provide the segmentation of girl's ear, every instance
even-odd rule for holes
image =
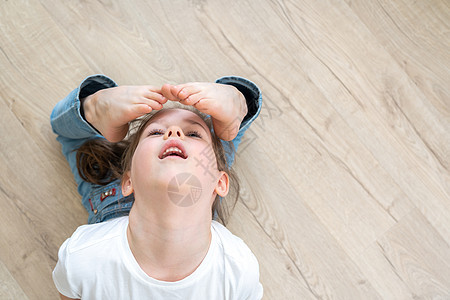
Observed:
[[[223,171],[220,171],[220,175],[221,174],[219,178],[216,186],[215,191],[219,196],[224,197],[228,194],[229,190],[229,177],[227,173]]]
[[[122,194],[125,196],[129,196],[134,191],[133,188],[131,180],[130,171],[128,171],[123,175],[122,184]]]

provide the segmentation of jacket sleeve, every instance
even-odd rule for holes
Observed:
[[[81,195],[85,195],[89,188],[89,184],[83,181],[79,175],[76,164],[76,151],[86,140],[94,138],[103,138],[95,128],[93,127],[84,119],[82,107],[80,100],[89,95],[94,93],[99,90],[116,86],[118,85],[111,79],[102,75],[92,75],[83,80],[79,86],[71,92],[63,99],[58,102],[51,113],[50,120],[53,132],[57,134],[57,141],[61,143],[62,147],[62,152],[68,162],[78,186],[78,190]]]
[[[83,80],[80,85],[67,96],[56,104],[51,114],[51,123],[53,131],[59,136],[65,137],[71,139],[82,139],[91,138],[98,135],[98,132],[84,119],[84,114],[80,100],[100,90],[117,86],[117,84],[111,79],[103,75],[92,75]]]
[[[256,84],[249,80],[242,77],[236,76],[227,76],[216,79],[216,83],[224,84],[228,84],[233,86],[237,88],[244,96],[246,100],[248,111],[242,122],[238,133],[236,137],[230,142],[221,141],[224,147],[227,154],[227,161],[230,167],[233,164],[235,156],[244,134],[255,120],[258,116],[261,110],[262,106],[262,95],[260,90]]]

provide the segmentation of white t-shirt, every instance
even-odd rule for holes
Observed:
[[[53,280],[59,292],[70,298],[93,299],[239,299],[261,299],[263,294],[263,288],[259,281],[259,265],[254,255],[242,240],[234,235],[218,222],[213,221],[211,226],[212,238],[210,247],[204,259],[197,269],[190,275],[183,279],[175,282],[167,282],[154,279],[150,277],[140,268],[129,247],[126,232],[128,224],[128,216],[97,224],[80,226],[71,237],[64,242],[59,251],[58,255],[59,259],[53,273]]]

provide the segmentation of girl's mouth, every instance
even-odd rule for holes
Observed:
[[[163,146],[159,155],[159,159],[163,159],[169,156],[177,156],[181,158],[186,159],[188,156],[184,147],[181,141],[177,139],[169,139]]]
[[[188,158],[184,155],[183,151],[176,147],[171,147],[167,149],[166,149],[163,154],[162,153],[161,159],[163,159],[169,156],[174,156],[179,157],[184,159]]]

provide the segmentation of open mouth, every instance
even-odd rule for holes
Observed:
[[[164,159],[168,157],[178,157],[184,159],[188,157],[187,153],[181,141],[175,139],[171,139],[166,142],[162,148],[160,153],[159,156],[160,159]]]
[[[167,157],[179,157],[185,159],[187,158],[183,151],[176,147],[171,147],[167,149],[166,149],[161,156],[160,159],[163,159]]]

